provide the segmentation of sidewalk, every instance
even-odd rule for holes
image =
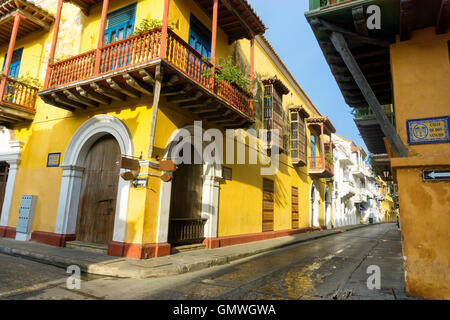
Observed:
[[[184,252],[164,257],[142,260],[129,259],[113,257],[103,254],[94,253],[76,249],[56,247],[34,242],[23,242],[5,238],[0,238],[0,253],[24,258],[47,264],[65,268],[71,265],[78,265],[82,271],[91,274],[124,278],[137,278],[162,277],[175,275],[225,264],[229,262],[287,246],[336,234],[368,226],[366,225],[356,225],[334,229],[305,233],[284,237],[212,249],[203,249]]]

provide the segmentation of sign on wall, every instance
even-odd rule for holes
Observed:
[[[49,153],[48,156],[47,163],[47,167],[59,167],[60,163],[61,155],[61,153]]]
[[[424,170],[423,173],[423,180],[426,181],[450,181],[450,170]]]
[[[439,143],[443,143],[450,142],[450,116],[445,116],[443,117],[427,118],[419,119],[407,120],[407,128],[408,144],[422,144]]]

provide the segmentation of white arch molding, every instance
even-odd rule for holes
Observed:
[[[94,143],[100,138],[108,134],[112,135],[118,143],[122,155],[133,156],[134,150],[131,133],[123,122],[117,118],[111,115],[101,114],[93,117],[83,123],[73,136],[65,152],[63,163],[61,167],[63,171],[57,214],[55,229],[55,233],[59,234],[72,235],[76,234],[76,227],[82,180],[86,157],[89,150]],[[119,178],[114,225],[113,241],[121,242],[125,242],[127,212],[130,182]],[[125,169],[120,169],[120,173],[124,173]]]
[[[13,195],[15,186],[16,178],[18,168],[21,161],[21,149],[23,145],[23,142],[17,141],[14,131],[2,126],[0,129],[0,162],[5,162],[9,164],[9,169],[5,191],[3,205],[0,209],[0,226],[6,227],[8,226],[9,218],[12,202]]]
[[[222,175],[220,164],[213,164],[203,163],[203,182],[202,193],[201,216],[203,219],[207,219],[204,229],[204,238],[217,238],[218,213],[219,195],[219,183]],[[166,182],[161,182],[158,220],[157,239],[157,243],[167,243],[168,239],[171,198],[172,181]],[[175,130],[169,139],[163,154],[163,159],[167,160],[178,141],[176,140],[177,134],[177,130]],[[199,126],[189,125],[182,128],[189,131],[192,139],[195,130],[202,130],[202,135],[204,130]],[[203,149],[210,143],[208,142],[203,142]]]
[[[318,186],[316,181],[312,181],[310,187],[309,193],[310,201],[310,227],[320,227],[320,195]]]

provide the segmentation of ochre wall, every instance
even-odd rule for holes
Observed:
[[[408,295],[430,298],[450,298],[450,280],[448,276],[450,268],[450,258],[448,247],[450,240],[449,234],[450,222],[450,182],[427,183],[422,180],[422,170],[427,169],[450,169],[450,143],[439,144],[408,145],[409,158],[392,158],[392,166],[396,173],[399,189],[400,215],[401,219],[407,290]],[[447,43],[450,39],[450,34],[436,35],[434,27],[412,32],[411,40],[397,43],[391,47],[391,58],[395,99],[395,110],[397,130],[403,142],[407,145],[406,130],[406,120],[450,115],[450,72],[449,55]]]

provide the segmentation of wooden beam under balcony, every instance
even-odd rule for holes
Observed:
[[[138,79],[129,73],[124,73],[126,74],[122,75],[128,85],[136,90],[148,95],[152,95],[153,93],[153,87]]]
[[[441,0],[441,3],[437,18],[436,27],[436,34],[443,34],[447,32],[450,24],[450,0]]]
[[[76,89],[79,93],[82,96],[91,100],[105,105],[110,104],[112,99],[110,98],[87,89],[87,88],[79,86],[77,86]]]

